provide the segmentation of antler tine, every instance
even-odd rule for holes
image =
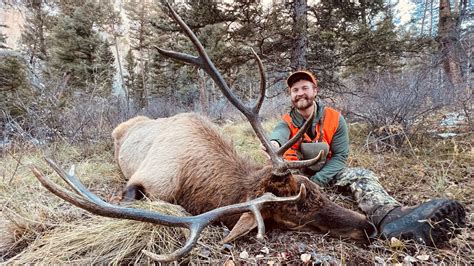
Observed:
[[[304,168],[310,166],[314,164],[320,160],[324,154],[324,151],[320,151],[318,155],[314,158],[306,160],[296,161],[285,161],[284,166],[287,169],[295,169]]]
[[[56,184],[44,176],[36,167],[32,167],[31,170],[36,177],[45,188],[47,188],[50,192],[67,201],[79,207],[88,205],[88,202],[86,200],[73,196],[74,192],[72,192]]]
[[[278,156],[282,156],[285,152],[299,140],[308,129],[311,125],[314,117],[316,108],[315,107],[311,115],[306,121],[296,134],[287,142],[281,147],[280,147],[276,153]]]
[[[87,190],[84,186],[76,177],[74,172],[75,166],[71,166],[69,173],[65,173],[63,169],[58,166],[52,159],[48,158],[44,158],[45,160],[51,168],[53,168],[60,177],[76,192],[76,194],[91,201],[95,203],[100,202],[102,202],[102,200],[94,194]]]
[[[175,251],[170,254],[161,255],[145,250],[141,250],[145,255],[158,262],[169,262],[176,261],[190,252],[197,242],[202,231],[207,225],[212,222],[211,220],[208,224],[201,224],[203,226],[195,226],[195,225],[190,228],[190,234],[186,242],[182,247]]]
[[[67,190],[48,179],[35,167],[31,169],[34,174],[41,184],[54,194],[66,201],[76,206],[98,215],[114,218],[119,218],[133,220],[174,227],[181,227],[188,228],[191,233],[183,247],[170,254],[164,255],[159,255],[146,251],[142,251],[151,258],[160,262],[168,262],[176,260],[187,254],[197,242],[200,234],[205,227],[220,218],[226,215],[235,214],[251,211],[256,217],[258,225],[258,236],[262,238],[265,231],[265,226],[260,211],[264,204],[274,202],[289,202],[287,203],[299,202],[306,197],[306,189],[302,184],[299,194],[291,197],[278,197],[270,193],[267,193],[260,197],[246,202],[222,207],[195,216],[179,217],[167,215],[147,210],[119,206],[108,203],[96,196],[85,187],[74,174],[72,170],[68,175],[51,159],[45,159],[48,163],[66,182],[74,191]]]
[[[260,58],[256,52],[252,49],[251,50],[257,62],[258,68],[259,66],[260,80],[260,92],[259,97],[256,102],[254,107],[253,108],[254,113],[259,113],[259,111],[263,103],[263,101],[265,97],[266,89],[266,77],[264,67],[262,62]]]
[[[194,56],[187,54],[168,50],[160,48],[156,46],[152,46],[162,55],[171,58],[200,67],[200,68],[204,68],[202,62],[199,57]]]

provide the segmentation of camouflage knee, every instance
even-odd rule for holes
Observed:
[[[349,168],[350,167],[346,168],[342,171],[336,176],[336,186],[342,186],[340,187],[349,186],[358,181],[363,179],[366,180],[372,180],[376,182],[377,183],[379,182],[379,178],[375,175],[375,173],[367,169],[359,167],[355,167]]]
[[[400,203],[388,194],[379,182],[379,178],[375,174],[375,173],[367,169],[361,168],[347,168],[336,177],[337,178],[336,185],[350,187],[354,197],[358,204],[359,208],[369,216],[379,216],[384,215],[389,211],[395,207],[400,206]]]

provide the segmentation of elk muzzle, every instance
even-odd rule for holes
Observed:
[[[377,236],[377,230],[374,224],[369,221],[366,216],[351,210],[342,207],[332,202],[325,198],[323,198],[323,203],[321,208],[317,212],[313,214],[313,220],[306,224],[306,226],[313,230],[323,233],[328,233],[333,236],[352,239],[358,241],[367,242],[368,240]]]

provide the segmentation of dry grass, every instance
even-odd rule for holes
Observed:
[[[109,263],[113,264],[130,263],[151,263],[150,259],[141,252],[143,249],[160,254],[165,253],[170,253],[181,246],[181,242],[187,235],[187,230],[154,225],[147,223],[126,220],[122,220],[86,215],[77,220],[62,224],[44,234],[41,238],[37,239],[21,252],[11,259],[12,262],[23,264],[29,263],[56,264],[72,263],[76,264],[104,264]],[[157,211],[164,214],[179,216],[188,215],[181,207],[162,202],[141,202],[132,207]],[[210,227],[205,233],[207,241],[213,250],[219,250],[219,246],[215,244],[222,236],[222,229]],[[199,260],[201,244],[196,249],[189,255],[188,259],[194,261]]]
[[[52,157],[63,166],[76,165],[77,175],[85,185],[102,198],[109,200],[120,192],[124,181],[113,159],[111,142],[107,140],[103,143],[74,146],[63,144],[53,144],[40,149],[26,148],[10,151],[1,157],[0,168],[0,262],[24,264],[30,263],[51,264],[72,263],[76,264],[109,263],[113,264],[132,263],[151,263],[140,251],[144,249],[158,253],[168,253],[182,245],[186,234],[185,230],[169,228],[131,221],[104,218],[91,215],[59,199],[41,187],[29,170],[30,165],[40,166],[52,180],[59,180],[42,161],[44,155]],[[315,234],[277,231],[269,232],[264,240],[256,240],[253,233],[230,245],[223,246],[218,243],[224,235],[225,227],[210,227],[202,235],[192,253],[180,262],[197,264],[222,263],[228,261],[252,263],[301,263],[301,254],[311,254],[311,262],[319,263],[344,264],[402,263],[415,260],[426,263],[468,264],[474,260],[473,249],[473,233],[471,228],[464,229],[461,235],[451,241],[448,246],[440,249],[431,248],[408,242],[392,243],[380,240],[366,246]],[[406,204],[415,204],[433,197],[447,197],[461,200],[471,211],[474,206],[472,198],[474,185],[472,162],[472,133],[453,140],[445,141],[424,139],[423,143],[413,143],[412,148],[396,153],[373,154],[364,147],[364,128],[351,127],[351,150],[350,165],[366,167],[380,175],[382,183],[397,199]],[[253,133],[248,124],[237,123],[224,126],[224,132],[234,139],[234,143],[240,151],[261,162],[265,160],[259,149]],[[143,202],[136,206],[179,215],[186,215],[179,207],[164,203]],[[348,207],[355,208],[347,196],[334,193],[329,189],[327,193],[333,200]],[[269,121],[265,126],[268,130],[276,121]],[[469,220],[471,225],[473,217],[469,210]],[[249,255],[244,257],[243,251]]]

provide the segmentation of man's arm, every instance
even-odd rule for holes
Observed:
[[[334,136],[331,143],[330,148],[332,155],[331,159],[325,163],[321,170],[311,177],[314,182],[321,186],[327,186],[330,182],[346,165],[349,153],[349,144],[348,129],[345,120],[341,114],[339,118],[339,123]]]
[[[284,121],[279,121],[272,132],[271,131],[270,140],[278,142],[280,147],[288,141],[290,136],[290,130],[287,123]]]

